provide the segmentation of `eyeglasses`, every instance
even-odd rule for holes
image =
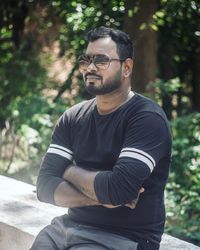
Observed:
[[[93,63],[97,69],[104,70],[108,69],[110,65],[111,61],[126,61],[123,59],[115,58],[111,58],[108,56],[104,54],[97,54],[95,55],[91,55],[93,56],[87,55],[82,55],[78,57],[79,66],[79,70],[82,71],[86,71],[90,64]]]

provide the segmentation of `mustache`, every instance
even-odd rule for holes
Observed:
[[[96,77],[100,79],[103,79],[101,78],[103,77],[96,74],[92,73],[86,73],[85,76],[86,79],[88,76],[92,77]]]

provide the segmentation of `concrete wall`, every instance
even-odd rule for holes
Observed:
[[[42,203],[37,200],[35,192],[35,187],[31,185],[9,178],[4,176],[0,176],[0,198],[1,202],[0,209],[0,250],[28,250],[33,242],[34,238],[43,227],[50,223],[50,222],[54,217],[67,213],[67,209],[54,206],[47,204]],[[173,237],[165,234],[163,237],[160,250],[200,250],[200,247],[198,247]]]
[[[3,250],[26,250],[24,249],[28,250],[30,246],[34,239],[34,236],[15,227],[0,222],[0,249]]]

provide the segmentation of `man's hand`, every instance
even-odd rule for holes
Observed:
[[[114,206],[116,205],[104,204],[100,204],[103,206],[107,208],[111,208],[109,209],[114,208],[121,207],[121,205],[118,205]]]
[[[139,199],[140,194],[144,192],[144,188],[142,187],[139,191],[137,198],[130,203],[129,203],[124,206],[131,208],[129,209],[134,209],[136,206]],[[104,207],[109,208],[114,208],[122,206],[120,205],[115,206],[113,205],[107,204],[103,204]]]
[[[125,206],[129,207],[130,209],[134,209],[136,206],[139,199],[140,194],[144,192],[144,188],[142,187],[139,191],[137,198],[130,203],[126,204]]]

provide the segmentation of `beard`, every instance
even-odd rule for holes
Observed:
[[[112,92],[118,89],[122,84],[121,74],[121,70],[119,70],[112,79],[109,79],[103,83],[103,81],[102,77],[99,77],[98,81],[102,82],[97,87],[94,82],[92,80],[86,84],[85,82],[85,88],[89,94],[90,93],[92,95],[104,95]],[[87,75],[94,75],[96,74],[89,73],[85,76],[87,77]],[[86,78],[85,81],[86,83]]]

